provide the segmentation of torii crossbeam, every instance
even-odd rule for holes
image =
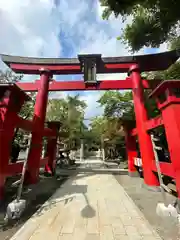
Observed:
[[[98,63],[96,66],[96,74],[123,73],[128,72],[130,67],[134,64],[138,64],[141,72],[163,70],[167,69],[170,66],[179,58],[179,51],[171,51],[162,53],[145,55],[134,56],[116,57],[111,57],[101,58],[101,55],[79,55],[78,58],[40,58],[24,57],[5,55],[1,55],[2,61],[16,73],[29,74],[39,74],[40,69],[48,69],[52,75],[75,74],[83,74],[81,56],[86,57],[92,56],[98,59]],[[57,81],[53,80],[49,85],[49,91],[57,91],[92,90],[109,90],[132,89],[132,81],[128,76],[124,81],[119,79],[115,80],[98,80],[96,84],[88,86],[90,85],[85,84],[84,80],[74,81]],[[16,83],[22,90],[32,92],[37,91],[39,87],[39,81],[26,83],[20,82]],[[151,81],[143,80],[142,83],[144,88],[153,88],[161,82],[158,80]]]

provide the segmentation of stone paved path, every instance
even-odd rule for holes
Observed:
[[[38,211],[10,240],[39,240],[43,239],[54,240],[106,240],[134,240],[143,239],[150,240],[161,239],[152,228],[121,186],[112,175],[98,174],[94,175],[86,174],[78,174],[70,179],[60,188],[56,192],[49,201],[44,204],[43,208]]]

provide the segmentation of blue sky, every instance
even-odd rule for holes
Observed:
[[[79,54],[84,53],[100,53],[104,56],[116,56],[129,55],[128,49],[120,42],[115,39],[119,35],[127,23],[131,22],[131,17],[123,24],[121,18],[116,19],[112,15],[108,21],[103,21],[101,17],[102,11],[103,10],[100,6],[98,0],[13,0],[0,0],[0,19],[1,25],[0,52],[6,54],[26,56],[45,57],[75,57]],[[99,92],[81,92],[81,98],[87,102],[88,106],[86,113],[86,117],[91,117],[101,113],[102,109],[98,107],[96,101],[99,97],[101,93]],[[146,54],[155,52],[166,51],[166,45],[162,45],[159,49],[144,48],[136,54]],[[111,79],[124,79],[126,75],[116,74],[107,75],[103,76],[104,80]],[[54,77],[58,80],[76,80],[81,78],[78,76],[63,76],[59,77]],[[67,93],[63,92],[54,93],[54,97],[65,97]],[[33,82],[34,76],[26,76],[24,80]],[[6,67],[0,61],[0,68]],[[102,79],[101,75],[97,77]]]

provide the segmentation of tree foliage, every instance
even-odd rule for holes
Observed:
[[[118,117],[114,117],[98,116],[93,119],[90,125],[90,129],[91,133],[94,137],[94,143],[98,148],[102,148],[102,146],[105,150],[105,155],[107,156],[111,156],[111,158],[114,158],[118,156],[121,149],[124,145],[124,137],[121,130],[121,122]]]
[[[68,149],[77,148],[80,144],[80,139],[84,137],[84,135],[86,132],[87,128],[84,123],[84,114],[86,106],[85,102],[79,99],[79,95],[77,95],[73,97],[68,95],[66,99],[53,99],[49,101],[49,104],[47,114],[47,120],[50,121],[59,121],[61,122],[60,137]]]
[[[124,133],[122,130],[122,125],[123,121],[128,120],[134,119],[134,114],[132,98],[132,93],[129,91],[122,93],[118,91],[106,91],[100,98],[98,101],[99,105],[104,108],[104,112],[103,116],[95,117],[92,121],[90,125],[91,132],[95,135],[96,143],[100,148],[102,145],[104,145],[107,156],[111,151],[111,157],[118,156],[118,152],[124,147]]]
[[[23,75],[18,75],[13,73],[11,70],[8,69],[5,71],[0,70],[0,83],[15,83],[21,80],[22,80]]]
[[[100,98],[98,101],[103,108],[104,106],[104,116],[112,118],[110,117],[120,118],[126,120],[134,118],[133,109],[132,93],[131,91],[127,91],[122,93],[118,91],[106,91]]]
[[[131,23],[127,24],[127,25],[123,31],[121,38],[131,47],[132,51],[137,51],[144,46],[158,47],[161,44],[165,42],[170,40],[175,39],[179,36],[179,26],[180,14],[179,10],[180,6],[180,2],[175,0],[100,0],[101,5],[105,7],[102,17],[107,20],[111,14],[114,13],[115,17],[122,16],[123,20],[127,20],[130,16],[132,19]]]
[[[156,79],[163,80],[180,79],[180,62],[178,61],[177,61],[167,69],[163,71],[156,71],[145,73],[143,73],[143,77],[147,79],[154,80]],[[177,38],[170,42],[169,46],[169,50],[180,49],[180,37]]]
[[[108,119],[103,116],[97,116],[93,118],[92,117],[90,124],[90,131],[91,133],[94,138],[94,144],[95,142],[97,146],[101,147],[101,143],[103,138],[105,138],[105,134],[107,131],[108,125],[107,127],[108,121]]]
[[[135,124],[135,119],[133,99],[132,93],[131,91],[127,91],[123,93],[119,91],[106,91],[100,98],[98,101],[103,108],[104,108],[104,112],[103,116],[101,116],[94,118],[90,125],[92,133],[96,136],[96,141],[98,140],[97,144],[101,147],[101,138],[104,138],[106,154],[111,156],[111,158],[121,155],[125,159],[125,143],[123,126],[124,122],[128,121],[132,121],[132,126],[130,127],[135,127],[136,123]],[[149,117],[150,118],[156,117],[159,113],[156,103],[154,99],[149,99],[148,94],[149,96],[149,90],[144,91],[144,98],[145,106],[147,109]]]
[[[24,119],[27,119],[32,120],[34,111],[35,99],[36,94],[32,93],[27,94],[31,97],[31,100],[28,101],[24,103],[18,115]],[[18,143],[19,144],[22,146],[25,144],[24,139],[24,130],[17,128],[16,129],[14,136],[14,143]]]

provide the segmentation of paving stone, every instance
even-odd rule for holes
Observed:
[[[132,235],[128,236],[129,240],[144,240],[142,236],[138,235]]]
[[[57,240],[66,240],[73,239],[73,235],[71,234],[62,234],[64,235],[60,235]],[[53,240],[55,240],[54,238]],[[51,240],[52,240],[52,239],[51,238]]]
[[[82,228],[82,229],[87,227],[87,219],[82,217],[82,216],[79,215],[75,220],[75,228]]]
[[[82,228],[80,227],[78,227],[74,229],[73,238],[73,240],[84,240],[87,234],[86,227]]]
[[[125,226],[125,229],[126,233],[129,237],[130,238],[134,238],[138,239],[142,238],[142,237],[137,230],[137,228],[133,226]]]
[[[140,234],[145,235],[152,235],[152,231],[150,230],[151,229],[146,226],[148,225],[143,224],[138,226],[138,232],[139,230]]]
[[[126,235],[116,235],[118,234],[114,235],[114,240],[129,240],[129,237]]]
[[[125,228],[123,227],[115,226],[114,225],[113,230],[114,235],[125,235],[126,233]]]
[[[84,240],[100,240],[100,238],[99,234],[87,234]]]
[[[17,239],[17,236],[19,240],[29,239],[34,233],[36,231],[38,227],[37,222],[31,222],[31,224],[26,225],[28,224],[26,224],[10,239],[13,240]]]
[[[120,218],[111,218],[111,222],[114,235],[118,234],[121,235],[125,235],[126,233],[124,225],[122,223]]]
[[[120,218],[124,226],[134,226],[135,224],[134,220],[131,218],[133,217],[131,217],[127,214],[128,215],[124,214],[122,214],[121,213]]]
[[[111,225],[107,226],[102,226],[100,229],[100,239],[103,240],[114,240],[113,233],[113,231]]]
[[[47,238],[51,240],[77,240],[124,240],[138,240],[143,239],[150,240],[157,239],[158,235],[154,234],[150,226],[137,209],[122,187],[115,179],[112,175],[103,174],[89,175],[78,174],[64,184],[63,187],[59,188],[51,198],[52,202],[58,199],[59,203],[53,205],[52,203],[42,210],[39,216],[33,216],[25,225],[11,240],[39,240]],[[32,218],[35,221],[32,223]],[[30,231],[27,233],[27,228]]]
[[[60,233],[63,225],[63,216],[65,216],[61,213],[59,213],[54,221],[52,222],[51,227],[51,231],[56,232],[57,230],[59,234]]]
[[[37,240],[44,240],[45,238],[48,239],[58,240],[59,236],[59,234],[56,230],[56,232],[49,231],[46,229],[47,230],[43,230],[45,231],[39,235],[35,235],[31,238],[29,239],[32,240],[30,239]]]
[[[58,214],[57,209],[56,211],[56,215],[54,211],[50,212],[47,214],[45,214],[46,218],[42,219],[39,226],[36,230],[32,235],[30,239],[36,240],[37,239],[41,239],[41,238],[43,239],[45,229],[50,229],[52,224],[53,224],[56,219],[56,218]],[[56,233],[58,230],[59,229],[56,229]],[[19,239],[19,238],[20,237],[16,238]]]
[[[102,226],[110,225],[111,223],[110,218],[109,218],[107,213],[105,212],[103,213],[99,213],[99,225]]]
[[[95,219],[88,219],[87,226],[87,233],[92,234],[99,234],[99,228],[97,219],[93,220]]]
[[[160,240],[162,238],[156,237],[158,238],[154,238],[153,234],[152,236],[144,236],[143,235],[142,240],[155,240],[153,239],[157,240]],[[170,238],[169,240],[171,240]],[[178,240],[178,239],[177,238],[177,240]]]
[[[100,240],[114,240],[114,237],[112,236],[108,236],[104,234],[101,234],[100,236]]]
[[[69,221],[64,224],[63,225],[61,231],[62,234],[69,234],[73,233],[74,229],[75,221],[70,219]]]

